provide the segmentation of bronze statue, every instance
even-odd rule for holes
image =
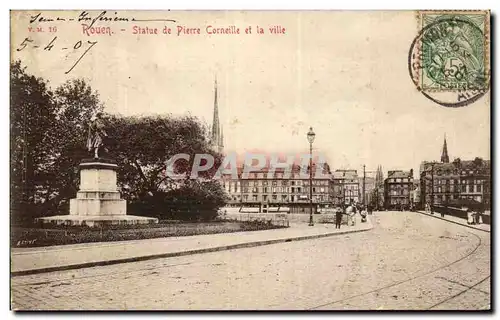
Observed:
[[[104,129],[104,125],[101,117],[101,113],[98,113],[94,118],[89,125],[89,129],[87,143],[87,148],[90,153],[94,149],[94,158],[99,158],[99,148],[104,148],[104,143],[103,139],[108,136]]]

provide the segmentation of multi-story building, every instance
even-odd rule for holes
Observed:
[[[478,203],[483,203],[486,207],[490,207],[491,191],[491,168],[490,161],[479,158],[465,161],[458,158],[451,163],[449,161],[446,140],[445,138],[442,151],[441,162],[431,162],[423,161],[420,167],[420,200],[422,207],[426,203],[437,205],[452,205],[459,202],[459,199],[465,199],[472,200]]]
[[[297,212],[309,212],[310,200],[310,183],[308,174],[300,173],[300,170],[293,170],[287,174],[284,169],[280,168],[275,169],[274,173],[269,174],[269,167],[255,172],[251,172],[246,175],[242,173],[242,168],[238,168],[238,178],[226,174],[223,178],[223,185],[230,198],[229,206],[253,206],[261,208],[265,213],[269,207],[288,207],[292,213]],[[331,204],[331,176],[327,173],[317,176],[313,169],[312,190],[312,201],[314,206],[318,208],[326,207]]]
[[[408,170],[410,171],[396,170],[388,171],[388,174],[384,184],[385,196],[385,207],[391,209],[396,209],[402,206],[409,206],[412,201],[411,193],[413,189],[413,169]]]
[[[357,170],[353,170],[349,169],[346,170],[340,169],[333,171],[332,184],[333,182],[333,201],[335,205],[339,206],[343,204],[348,204],[352,202],[356,203],[360,202],[360,195],[359,180]]]

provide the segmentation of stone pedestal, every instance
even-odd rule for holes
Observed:
[[[120,194],[117,189],[117,178],[116,171],[118,166],[111,161],[99,158],[84,160],[80,165],[80,183],[79,190],[75,199],[70,199],[70,215],[56,216],[40,218],[43,223],[50,223],[70,225],[81,225],[96,226],[122,224],[134,224],[157,223],[159,219],[136,216],[131,216],[126,214],[126,201],[120,198]]]

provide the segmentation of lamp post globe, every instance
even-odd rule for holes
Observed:
[[[312,144],[314,142],[316,134],[314,132],[312,127],[310,127],[309,132],[307,134],[307,138],[310,144]]]
[[[307,138],[310,145],[310,152],[309,173],[309,191],[310,209],[310,213],[309,226],[313,226],[314,225],[313,218],[313,209],[312,190],[313,186],[312,181],[312,145],[315,139],[315,134],[311,126],[307,134]]]

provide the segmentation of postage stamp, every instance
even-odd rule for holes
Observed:
[[[489,89],[490,60],[489,35],[489,11],[418,11],[417,15],[419,30],[418,34],[411,46],[409,54],[409,70],[413,81],[419,91],[434,102],[447,107],[458,107],[470,104],[483,96]]]

